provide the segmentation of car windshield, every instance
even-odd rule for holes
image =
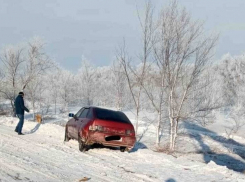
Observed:
[[[95,112],[96,118],[100,119],[107,120],[115,121],[125,123],[131,123],[130,121],[125,114],[119,111],[115,111],[104,109],[99,108],[95,108]]]

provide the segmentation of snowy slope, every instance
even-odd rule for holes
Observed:
[[[193,160],[187,159],[183,157],[177,158],[161,153],[157,153],[147,149],[137,149],[133,152],[129,153],[123,153],[118,150],[113,150],[106,148],[98,148],[92,149],[84,153],[79,152],[77,142],[73,141],[63,144],[64,128],[60,126],[52,124],[47,124],[39,125],[36,123],[25,121],[23,132],[27,134],[21,137],[13,131],[17,122],[15,118],[5,118],[0,118],[0,182],[20,181],[18,180],[27,181],[78,181],[86,177],[92,182],[95,181],[132,181],[177,182],[181,182],[186,181],[190,182],[205,181],[228,181],[233,182],[238,181],[240,182],[245,181],[245,175],[230,170],[225,167],[216,165],[213,161],[207,164]]]

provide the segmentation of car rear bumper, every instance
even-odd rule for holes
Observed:
[[[129,150],[133,148],[136,141],[136,138],[133,136],[127,136],[107,133],[97,132],[90,132],[89,135],[89,137],[86,143],[90,144],[97,143],[102,144],[106,146],[119,147],[127,147]],[[106,141],[106,138],[111,136],[120,136],[120,140],[114,140]]]

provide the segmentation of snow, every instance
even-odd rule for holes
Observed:
[[[207,163],[204,162],[200,154],[174,156],[156,152],[140,143],[135,146],[140,147],[135,149],[131,152],[121,152],[117,149],[101,148],[93,148],[88,151],[83,153],[78,150],[78,143],[74,140],[64,143],[64,127],[50,123],[40,124],[26,120],[24,125],[23,132],[27,135],[21,136],[17,135],[13,130],[18,122],[16,118],[8,117],[0,117],[0,182],[8,182],[21,180],[24,181],[71,181],[77,182],[85,177],[90,181],[109,181],[122,182],[129,181],[134,182],[138,181],[153,182],[181,182],[186,181],[190,182],[205,181],[240,182],[245,181],[245,175],[230,169],[225,166],[218,165],[212,159]]]

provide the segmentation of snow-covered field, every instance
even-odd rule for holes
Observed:
[[[222,133],[217,134],[217,131],[213,130],[211,125],[208,129],[193,124],[183,125],[181,127],[177,148],[184,152],[173,156],[158,152],[154,152],[153,144],[155,137],[153,124],[141,123],[140,128],[141,133],[147,130],[140,141],[132,152],[120,152],[119,150],[106,148],[94,148],[82,154],[78,149],[78,143],[75,141],[63,142],[64,136],[64,127],[51,123],[39,124],[31,121],[25,120],[23,131],[26,135],[20,136],[14,132],[15,127],[18,122],[16,118],[8,117],[0,117],[0,182],[23,181],[72,181],[76,182],[81,181],[84,177],[90,182],[106,181],[115,182],[120,181],[124,182],[127,181],[132,182],[136,181],[155,182],[199,182],[203,181],[208,182],[226,181],[235,182],[245,182],[245,176],[243,172],[245,168],[245,163],[243,153],[245,156],[245,144],[243,136],[237,136],[232,140],[227,141]],[[126,113],[131,117],[130,113]]]

